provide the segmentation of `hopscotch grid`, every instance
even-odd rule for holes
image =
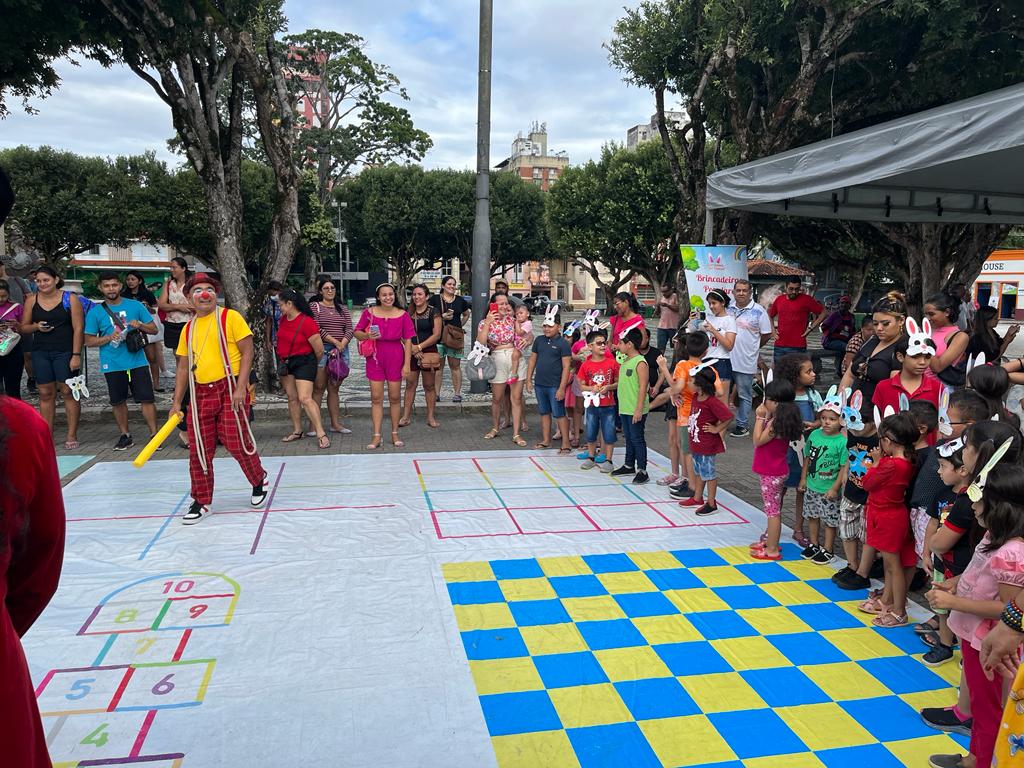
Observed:
[[[266,507],[263,511],[262,517],[250,550],[250,555],[254,555],[257,549],[271,508],[287,463],[282,462],[276,479],[274,485],[266,502]]]
[[[146,556],[159,538],[160,538],[174,517],[176,517],[182,506],[190,496],[189,493],[185,493],[170,514],[167,515],[163,523],[139,555],[138,560],[140,561],[144,560]]]
[[[157,710],[149,710],[142,724],[129,754],[129,758],[134,758],[139,756],[150,729],[157,713]]]

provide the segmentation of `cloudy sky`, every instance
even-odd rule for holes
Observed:
[[[608,63],[602,44],[610,38],[612,26],[629,0],[496,0],[492,145],[492,164],[505,157],[518,130],[526,132],[534,120],[548,123],[550,151],[566,150],[574,164],[596,156],[605,141],[623,142],[628,127],[648,120],[653,111],[653,95],[626,85]],[[285,0],[291,32],[314,28],[354,32],[366,38],[370,57],[391,67],[410,94],[409,108],[417,125],[431,135],[435,146],[424,162],[430,167],[475,168],[477,36],[479,3],[473,0]],[[45,144],[85,154],[110,155],[139,153],[151,149],[171,161],[164,142],[173,133],[168,109],[141,80],[122,67],[110,71],[86,62],[80,66],[61,65],[63,88],[48,99],[35,102],[37,116],[16,112],[0,123],[0,147]]]

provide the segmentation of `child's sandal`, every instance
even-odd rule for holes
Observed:
[[[870,597],[858,605],[858,610],[864,613],[880,616],[889,612],[892,606],[882,603],[879,598]]]
[[[886,610],[885,612],[878,615],[872,622],[873,625],[880,628],[895,628],[907,625],[908,621],[907,614],[898,615],[890,610]]]

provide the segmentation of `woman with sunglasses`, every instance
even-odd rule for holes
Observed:
[[[327,408],[330,419],[330,432],[350,435],[352,431],[342,424],[340,412],[340,389],[343,379],[336,380],[329,375],[328,364],[331,357],[340,355],[347,366],[350,360],[349,345],[353,336],[353,324],[351,314],[340,298],[335,282],[328,278],[317,281],[317,292],[311,303],[312,314],[318,325],[323,343],[323,352],[320,356],[313,397],[318,410],[322,407],[324,393],[327,392]],[[317,430],[313,429],[309,436],[315,436]]]

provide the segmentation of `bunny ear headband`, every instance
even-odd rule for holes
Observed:
[[[558,320],[559,306],[556,304],[551,304],[546,307],[545,318],[542,325],[545,326],[558,326]]]
[[[1013,436],[1005,440],[995,451],[978,476],[977,480],[968,487],[967,494],[969,498],[972,502],[979,502],[982,498],[984,489],[990,472],[999,462],[1007,452],[1011,446],[1013,441]]]
[[[974,368],[983,366],[987,364],[986,356],[984,352],[979,352],[977,356],[969,356],[966,368],[966,375],[969,375]]]
[[[929,319],[924,319],[920,329],[913,318],[908,317],[906,321],[906,328],[909,334],[907,353],[908,356],[929,355],[934,355],[936,351],[935,345],[931,338],[931,325]]]
[[[575,331],[581,327],[583,323],[583,319],[577,319],[568,324],[564,332],[564,336],[568,337],[572,336]]]
[[[717,358],[705,358],[702,362],[690,370],[689,374],[691,378],[695,376],[702,371],[709,368],[712,368],[717,361]]]
[[[874,414],[874,421],[876,425],[876,428],[880,428],[882,422],[884,418],[887,418],[896,414],[895,409],[890,405],[886,405],[884,412],[880,412],[876,405],[873,410]]]
[[[773,381],[773,370],[769,368],[766,374],[763,369],[761,372],[762,387],[765,387]]]
[[[952,434],[953,430],[948,414],[948,410],[950,398],[950,393],[949,389],[944,387],[939,399],[938,418],[938,430],[941,435],[948,436]]]
[[[963,449],[965,445],[964,437],[960,437],[953,440],[949,440],[938,444],[936,448],[939,456],[947,459]]]
[[[598,328],[598,321],[600,314],[599,310],[594,309],[588,310],[582,321],[582,326],[585,333]]]
[[[859,390],[850,395],[850,390],[848,387],[845,393],[848,402],[843,408],[842,414],[848,428],[855,431],[859,431],[864,428],[864,424],[861,413],[863,401],[863,394]]]
[[[837,385],[832,385],[828,391],[824,400],[818,411],[831,411],[842,418],[844,414],[844,409],[846,398],[846,392],[840,393],[839,389]]]

